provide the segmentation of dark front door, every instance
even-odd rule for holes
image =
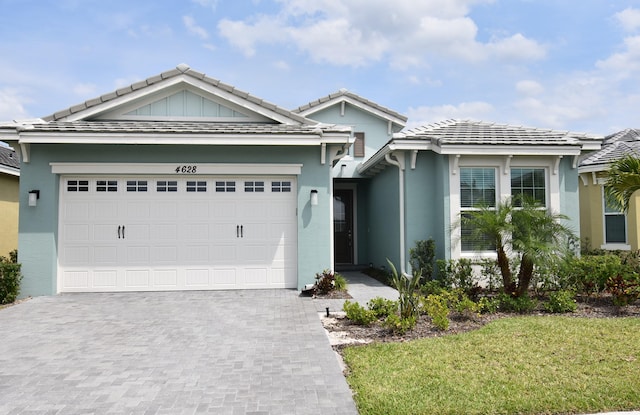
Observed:
[[[353,264],[353,191],[349,189],[336,189],[334,192],[334,255],[336,264]]]

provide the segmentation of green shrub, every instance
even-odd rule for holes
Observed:
[[[478,301],[479,313],[493,313],[497,312],[500,306],[500,300],[496,298],[483,297]]]
[[[475,280],[472,266],[473,264],[471,260],[464,258],[456,260],[438,260],[437,263],[439,271],[439,278],[444,286],[447,287],[462,288],[469,296],[475,296],[479,288],[477,281]]]
[[[376,297],[367,302],[368,309],[374,312],[377,318],[385,318],[390,315],[395,314],[398,310],[398,302],[380,297]]]
[[[634,272],[629,272],[617,275],[607,280],[606,287],[606,291],[612,295],[614,305],[619,306],[626,306],[636,301],[640,296],[640,278],[638,274]]]
[[[334,286],[335,290],[341,291],[345,291],[347,288],[347,282],[346,278],[342,275],[338,273],[335,273],[334,278]]]
[[[537,304],[536,300],[532,299],[527,295],[523,295],[518,297],[514,297],[504,293],[501,293],[498,297],[499,304],[499,308],[501,311],[522,313],[526,313],[530,312],[535,308]]]
[[[607,281],[611,278],[631,271],[629,264],[624,264],[619,256],[608,254],[606,255],[586,255],[580,258],[575,257],[568,261],[563,268],[563,271],[567,273],[567,278],[570,286],[578,292],[588,294],[596,294],[604,291]]]
[[[377,320],[376,314],[373,311],[361,306],[358,302],[350,302],[349,300],[345,300],[343,307],[343,311],[345,311],[347,318],[353,322],[357,324],[366,326],[370,325]]]
[[[419,272],[422,283],[432,280],[433,276],[433,267],[435,255],[435,242],[432,238],[428,240],[417,240],[414,247],[409,250],[410,258],[410,264],[414,273]]]
[[[14,302],[17,298],[20,292],[20,285],[22,278],[20,271],[22,265],[17,263],[17,254],[14,254],[15,250],[10,257],[11,258],[0,257],[0,304],[8,304]]]
[[[444,291],[446,291],[446,289],[442,284],[440,280],[430,280],[432,281],[427,281],[420,286],[420,291],[422,295],[427,296],[431,294],[440,294]]]
[[[575,312],[577,308],[576,300],[575,299],[575,295],[572,291],[568,290],[560,290],[550,293],[548,301],[544,305],[545,310],[551,313],[558,313]]]
[[[383,326],[389,329],[395,333],[403,334],[409,331],[414,328],[417,323],[417,316],[411,316],[407,318],[402,318],[397,314],[390,314],[383,320]]]
[[[423,303],[422,306],[424,311],[431,319],[434,325],[441,330],[447,330],[449,326],[450,322],[448,317],[449,313],[448,302],[446,296],[432,294],[423,299]]]

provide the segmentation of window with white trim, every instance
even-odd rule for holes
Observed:
[[[496,208],[496,169],[492,167],[482,167],[464,168],[460,168],[460,212],[462,217],[482,207]],[[477,251],[481,245],[486,245],[486,250],[492,249],[489,241],[477,241],[472,238],[473,229],[467,224],[463,223],[461,227],[461,247],[462,251]]]
[[[516,198],[516,204],[518,195],[519,196],[532,199],[538,202],[543,206],[547,207],[546,194],[546,185],[545,168],[511,168],[511,195]]]
[[[604,220],[604,240],[605,244],[627,244],[627,231],[626,216],[623,211],[622,211],[611,203],[610,204],[603,190]]]

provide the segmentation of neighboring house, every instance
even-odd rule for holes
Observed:
[[[20,175],[19,162],[15,151],[0,144],[0,236],[0,256],[8,257],[10,252],[18,248],[18,225],[19,203],[19,179]]]
[[[601,150],[587,155],[580,162],[579,171],[581,180],[580,193],[580,207],[581,211],[580,222],[582,242],[592,249],[625,250],[640,250],[640,196],[636,193],[630,201],[629,210],[626,214],[608,203],[604,195],[604,184],[607,178],[607,172],[611,163],[626,155],[640,156],[640,130],[634,129],[627,129],[605,137]]]
[[[22,156],[21,201],[32,197],[35,207],[23,202],[20,213],[20,261],[23,265],[23,295],[43,295],[73,291],[97,291],[280,288],[304,289],[322,269],[360,265],[386,266],[387,257],[402,271],[410,272],[408,253],[417,240],[435,239],[438,258],[457,258],[477,255],[450,226],[479,200],[492,204],[504,197],[521,193],[531,194],[552,210],[567,214],[578,231],[578,158],[583,151],[600,149],[601,137],[480,122],[450,120],[402,132],[408,118],[344,89],[289,112],[182,65],[172,70],[38,120],[14,125],[0,125],[0,139],[11,143]]]

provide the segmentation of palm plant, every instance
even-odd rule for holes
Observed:
[[[640,189],[640,158],[633,155],[626,155],[611,164],[608,173],[608,177],[604,187],[606,195],[613,204],[620,208],[624,213],[628,211],[630,201],[632,196],[635,191]]]
[[[467,212],[461,217],[460,222],[465,228],[470,229],[471,240],[485,247],[487,242],[491,243],[497,254],[497,264],[501,274],[504,292],[518,298],[527,293],[532,279],[535,266],[541,266],[568,248],[568,240],[573,236],[573,232],[561,222],[569,218],[565,215],[550,213],[538,202],[532,199],[524,198],[509,198],[497,204],[496,208],[482,207],[475,211]],[[519,269],[515,279],[512,273],[509,253],[519,255]]]
[[[399,307],[400,317],[404,319],[408,319],[413,317],[417,317],[418,311],[418,297],[416,293],[421,277],[420,271],[414,272],[413,276],[399,273],[393,263],[388,258],[387,260],[392,271],[391,278],[391,285],[398,290],[399,296]]]

